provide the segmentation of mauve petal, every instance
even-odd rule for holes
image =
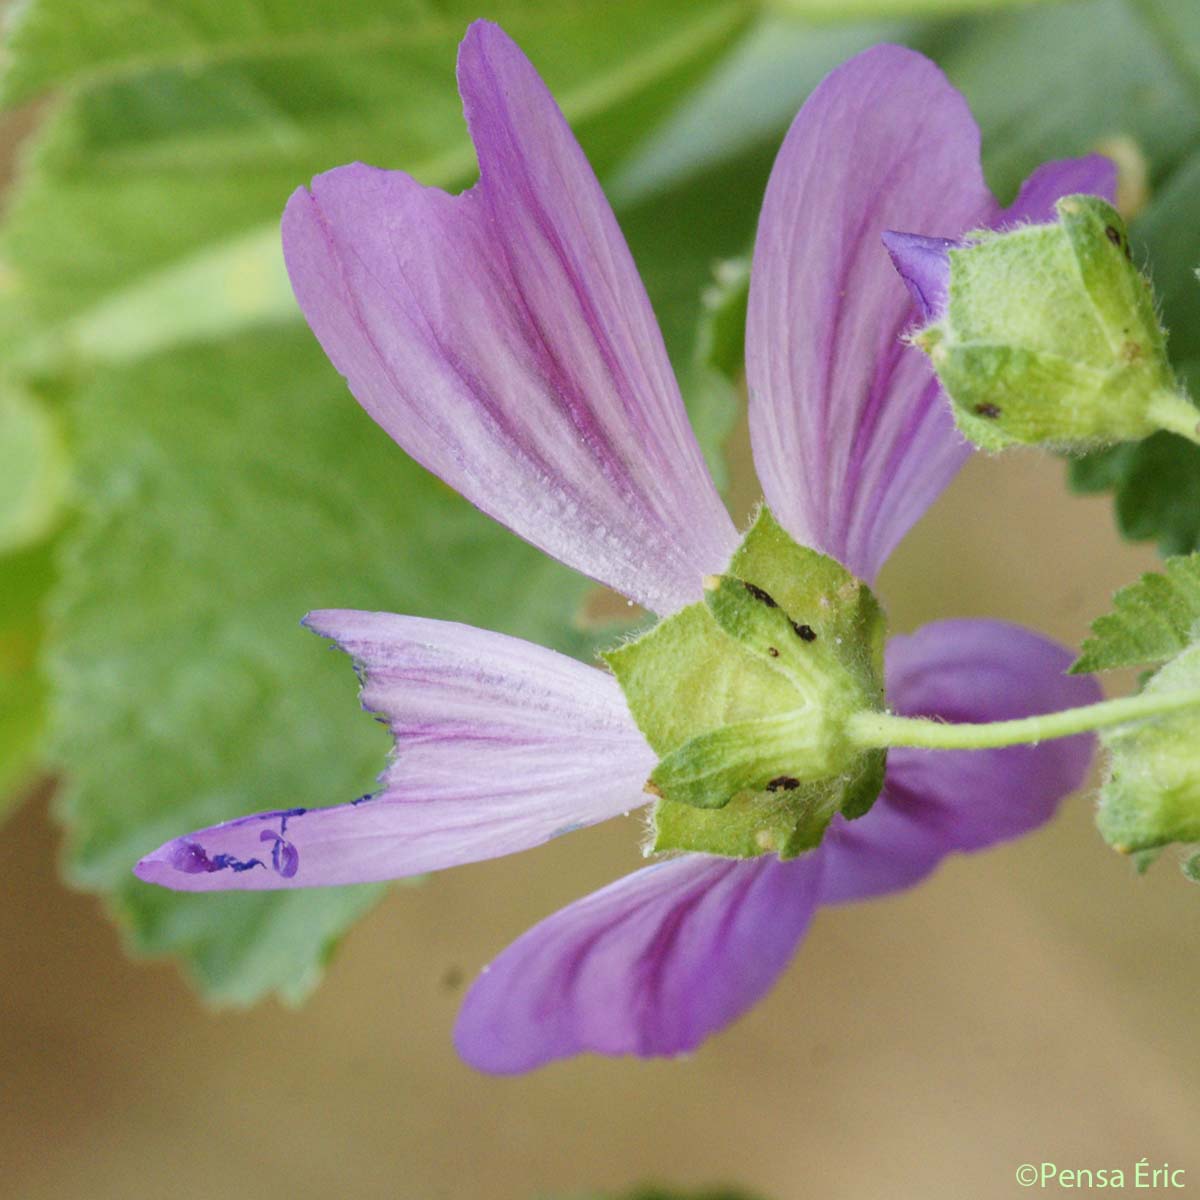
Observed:
[[[727,1025],[761,997],[790,959],[812,916],[819,884],[820,860],[814,857],[783,863],[773,857],[748,861],[689,855],[643,869],[565,908],[527,932],[487,967],[468,993],[454,1035],[461,1056],[476,1068],[495,1073],[515,1073],[585,1051],[611,1055],[670,1056],[692,1050],[712,1033]]]
[[[480,182],[460,197],[422,186],[405,174],[352,165],[321,175],[291,198],[283,222],[284,253],[298,302],[327,353],[366,410],[407,452],[486,512],[553,556],[664,615],[700,597],[702,576],[724,569],[737,539],[691,430],[649,301],[611,209],[570,129],[532,65],[499,27],[476,21],[459,50],[459,85],[480,165]]]
[[[249,816],[172,841],[141,861],[135,870],[142,879],[180,890],[285,888],[390,879],[512,853],[640,805],[655,758],[631,719],[618,685],[609,674],[521,640],[457,624],[381,613],[328,611],[311,614],[306,623],[318,633],[333,638],[355,659],[363,679],[362,705],[385,718],[397,741],[378,794],[339,807]]]
[[[924,322],[928,322],[938,317],[945,306],[948,294],[950,270],[949,250],[963,244],[953,239],[887,231],[881,237],[893,264],[917,305]]]
[[[975,850],[1022,835],[1040,826],[1054,814],[1061,799],[1080,786],[1086,778],[1094,743],[1090,734],[1045,743],[997,750],[939,751],[899,748],[889,751],[885,789],[866,817],[833,825],[820,851],[825,859],[823,903],[856,900],[905,887],[925,876],[948,852]],[[908,636],[893,637],[887,649],[888,700],[893,710],[904,715],[940,717],[950,722],[998,721],[1088,704],[1101,698],[1095,679],[1065,674],[1074,656],[1068,649],[1018,626],[983,619],[935,622]]]
[[[979,133],[965,102],[936,66],[917,53],[892,45],[868,50],[829,75],[806,102],[785,139],[768,184],[754,251],[747,330],[747,368],[753,454],[768,505],[796,539],[832,554],[863,579],[872,579],[890,551],[967,458],[970,447],[959,437],[922,354],[907,353],[900,335],[913,323],[914,307],[879,240],[886,229],[956,235],[989,220],[996,210],[979,165]]]
[[[1080,158],[1049,161],[1038,168],[1023,182],[1015,202],[1002,213],[996,224],[1002,226],[1018,223],[1042,223],[1056,219],[1055,202],[1063,196],[1074,194],[1088,194],[1100,196],[1112,203],[1116,199],[1117,169],[1110,159],[1101,155],[1088,155]]]

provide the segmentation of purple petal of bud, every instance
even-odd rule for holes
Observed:
[[[921,310],[923,318],[928,322],[939,318],[947,300],[950,273],[949,250],[963,244],[957,240],[890,231],[882,233],[882,239],[895,267]]]

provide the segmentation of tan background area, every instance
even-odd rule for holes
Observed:
[[[0,1194],[36,1200],[230,1196],[498,1200],[617,1187],[652,1178],[680,1185],[735,1181],[775,1198],[984,1198],[1020,1195],[1013,1171],[1027,1161],[1131,1171],[1138,1158],[1185,1168],[1189,1184],[1200,1189],[1200,1061],[1195,1054],[1195,998],[1200,988],[1200,895],[1167,859],[1141,880],[1095,836],[1089,797],[1073,797],[1050,829],[997,851],[948,863],[931,882],[908,894],[820,914],[801,952],[765,1003],[686,1062],[582,1060],[509,1081],[478,1076],[455,1059],[449,1036],[463,980],[531,922],[637,864],[635,820],[615,822],[511,859],[453,870],[416,889],[397,889],[347,940],[314,1000],[298,1013],[271,1005],[246,1014],[208,1014],[169,965],[129,963],[94,900],[65,892],[54,876],[57,837],[38,794],[6,826],[0,842],[0,1048],[5,1116],[0,1123]],[[1020,454],[973,463],[889,564],[879,587],[898,631],[939,616],[984,615],[1019,620],[1076,644],[1113,589],[1153,563],[1149,550],[1120,544],[1105,500],[1069,498],[1057,461]]]

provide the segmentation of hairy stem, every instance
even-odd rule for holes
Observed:
[[[990,749],[1051,740],[1156,717],[1200,706],[1200,689],[1128,697],[1042,715],[991,723],[953,724],[925,718],[907,718],[887,713],[864,711],[853,714],[848,723],[849,736],[863,748],[903,746],[932,749]]]
[[[1150,405],[1148,414],[1161,428],[1175,433],[1195,443],[1200,444],[1200,412],[1186,395],[1170,391],[1163,391],[1155,396]]]

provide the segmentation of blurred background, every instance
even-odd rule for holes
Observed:
[[[1039,5],[940,0],[439,4],[309,0],[34,0],[9,8],[0,123],[6,191],[0,231],[0,785],[0,1009],[2,1192],[20,1198],[261,1195],[471,1200],[615,1194],[646,1180],[685,1189],[727,1183],[764,1198],[1008,1197],[1021,1163],[1132,1170],[1139,1158],[1199,1173],[1200,1065],[1192,1052],[1200,909],[1169,856],[1140,879],[1098,839],[1085,793],[1042,833],[982,856],[956,858],[912,893],[819,914],[799,956],[764,1003],[685,1062],[573,1060],[520,1079],[487,1079],[457,1061],[449,1034],[465,984],[508,941],[549,912],[639,864],[637,817],[414,885],[265,896],[176,897],[131,879],[131,862],[169,836],[252,809],[340,802],[368,789],[387,742],[356,706],[353,672],[296,624],[307,609],[334,603],[463,619],[590,655],[610,608],[584,583],[488,523],[414,466],[357,408],[298,318],[279,263],[276,220],[289,192],[319,170],[358,158],[459,188],[474,169],[453,83],[454,46],[473,16],[500,19],[541,69],[598,168],[647,281],[703,441],[739,518],[756,500],[728,319],[738,300],[713,289],[714,265],[747,252],[766,175],[786,123],[823,72],[873,41],[902,40],[941,61],[981,120],[987,176],[1003,202],[1041,160],[1106,148],[1122,165],[1122,203],[1161,294],[1180,370],[1200,357],[1200,12],[1191,0],[1101,0]],[[1200,538],[1200,462],[1192,449],[1162,437],[1092,459],[1074,474],[1095,495],[1070,494],[1063,462],[1028,452],[974,460],[890,561],[878,586],[895,632],[944,616],[1000,616],[1078,645],[1117,587]]]

